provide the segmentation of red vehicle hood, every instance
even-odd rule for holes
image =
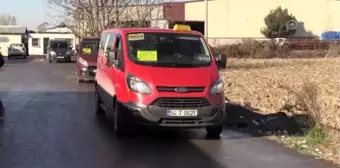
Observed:
[[[193,87],[198,86],[208,86],[214,83],[218,78],[218,73],[217,69],[212,66],[207,67],[187,68],[179,68],[159,67],[155,67],[139,65],[132,66],[131,72],[135,72],[132,75],[139,77],[148,83],[155,86],[189,86]]]

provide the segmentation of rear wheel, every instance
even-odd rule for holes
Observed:
[[[221,125],[214,126],[210,126],[206,128],[207,134],[207,136],[216,137],[220,135],[222,133],[223,129],[223,124],[219,124]]]

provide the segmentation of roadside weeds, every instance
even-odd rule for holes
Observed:
[[[340,165],[340,132],[338,120],[340,116],[339,106],[339,102],[336,96],[340,85],[331,79],[337,76],[338,63],[339,59],[328,60],[324,59],[302,60],[304,59],[288,60],[278,59],[250,61],[245,59],[240,61],[233,60],[229,62],[238,64],[228,65],[231,71],[223,74],[227,82],[226,95],[230,99],[227,107],[228,117],[224,123],[230,128],[252,134],[254,136],[262,136],[278,142],[303,154],[311,155],[318,159]],[[275,112],[268,112],[268,109],[276,109]],[[302,79],[297,80],[298,76]]]

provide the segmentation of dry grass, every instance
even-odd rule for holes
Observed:
[[[319,90],[317,92],[318,96],[317,100],[320,107],[322,123],[331,126],[331,127],[340,129],[340,101],[339,97],[340,93],[340,72],[340,58],[316,58],[314,59],[262,59],[258,60],[250,59],[228,59],[228,70],[222,74],[228,87],[226,88],[225,93],[230,100],[240,103],[249,102],[253,108],[261,109],[265,113],[275,113],[281,110],[286,104],[296,104],[296,96],[281,86],[289,87],[292,90],[300,90],[306,80],[318,86]]]
[[[309,114],[318,126],[306,134],[306,138],[313,142],[313,146],[324,151],[325,154],[324,159],[331,161],[339,162],[339,156],[338,152],[340,144],[339,140],[340,120],[340,58],[315,58],[311,59],[228,59],[227,71],[222,73],[227,87],[225,91],[226,96],[235,103],[248,104],[253,108],[258,109],[263,113],[270,113],[285,112],[289,115],[300,114]],[[324,130],[324,126],[333,130]],[[326,131],[327,135],[323,134]]]
[[[313,48],[302,50],[296,50],[288,45],[279,46],[272,41],[259,41],[252,39],[246,39],[241,42],[242,43],[226,45],[218,46],[213,48],[215,54],[224,54],[228,56],[228,58],[316,58],[331,57],[335,57],[339,56],[340,52],[340,46],[337,44],[332,45],[329,50],[321,49],[311,49]]]

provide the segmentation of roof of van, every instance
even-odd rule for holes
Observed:
[[[102,32],[117,32],[126,33],[143,32],[152,32],[163,33],[183,33],[188,34],[201,35],[203,34],[197,31],[191,30],[193,31],[174,31],[173,29],[155,28],[110,28],[112,29],[107,29]]]

